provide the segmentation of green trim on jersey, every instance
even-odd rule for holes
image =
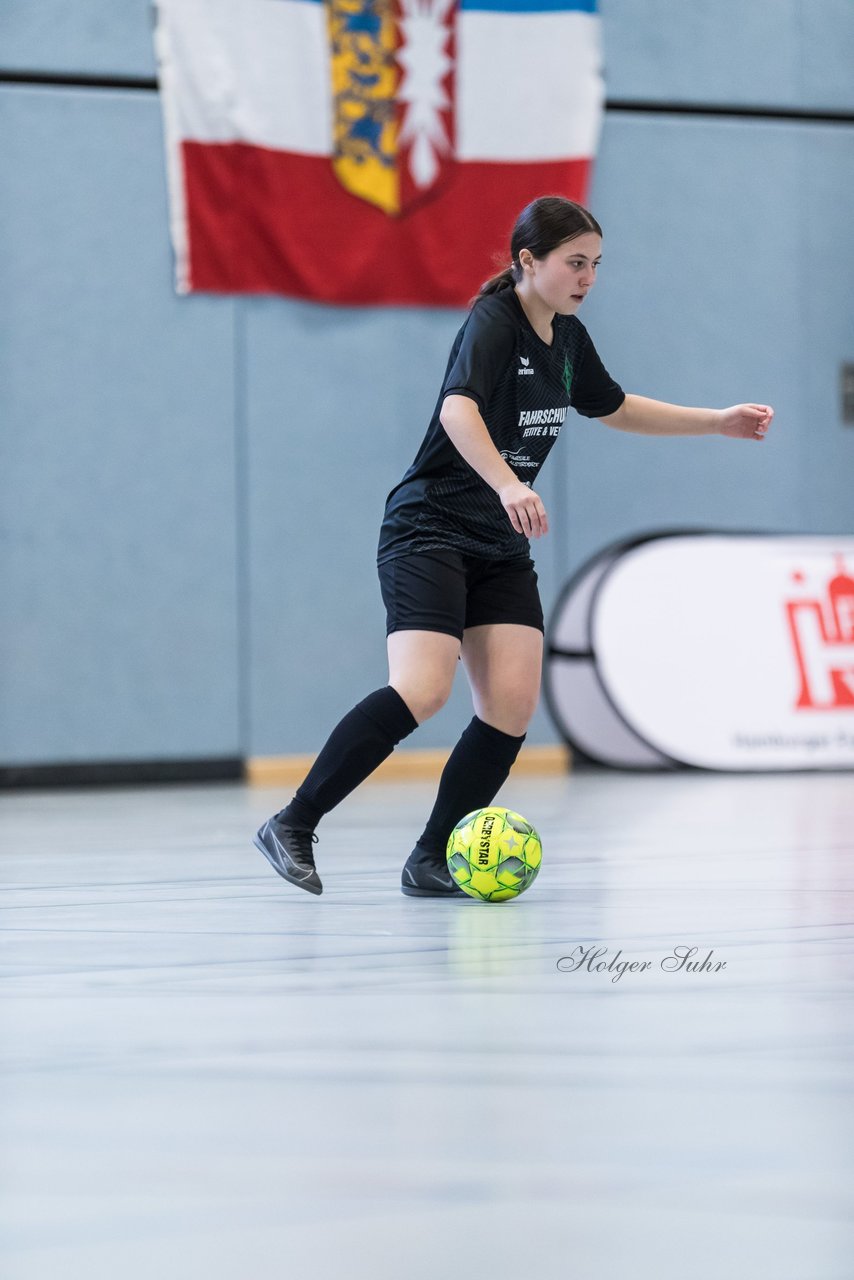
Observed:
[[[573,376],[573,367],[567,354],[564,355],[563,382],[567,395],[571,395]]]

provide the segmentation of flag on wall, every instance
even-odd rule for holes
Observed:
[[[583,201],[600,128],[603,99],[596,0],[157,0],[156,42],[167,148],[171,226],[178,292],[274,293],[332,303],[463,306],[484,279],[506,264],[511,227],[521,207],[539,194],[561,194]]]

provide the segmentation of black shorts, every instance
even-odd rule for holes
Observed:
[[[529,558],[498,561],[447,550],[434,550],[394,558],[379,567],[380,586],[387,613],[387,634],[402,630],[424,630],[451,634],[462,641],[465,628],[486,624],[509,623],[530,626],[544,632],[544,622],[533,561]]]

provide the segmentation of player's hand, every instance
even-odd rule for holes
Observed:
[[[499,498],[515,531],[529,537],[537,538],[548,532],[548,519],[543,503],[537,494],[521,481],[516,480],[498,491]]]
[[[720,434],[739,439],[764,439],[774,415],[774,410],[770,406],[754,404],[740,404],[720,411],[721,419]]]

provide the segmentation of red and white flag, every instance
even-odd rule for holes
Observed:
[[[463,306],[485,278],[504,266],[512,223],[523,206],[538,195],[561,194],[583,202],[601,124],[603,96],[595,0],[158,0],[156,38],[167,149],[172,234],[178,292],[274,293],[332,303]]]

